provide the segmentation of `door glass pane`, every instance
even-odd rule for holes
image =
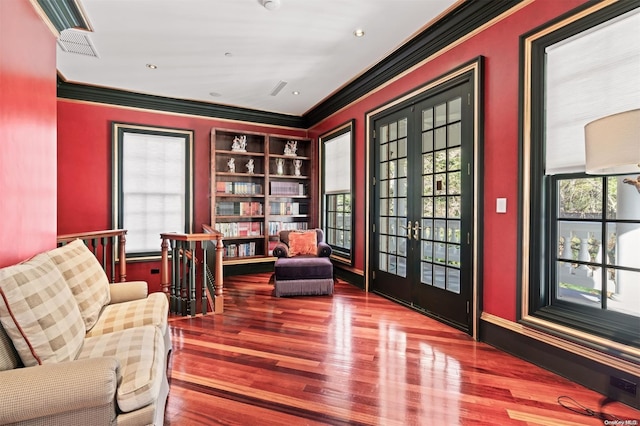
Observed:
[[[433,176],[431,175],[425,175],[427,176],[423,176],[423,190],[422,195],[427,196],[429,196],[434,195],[433,180]]]
[[[394,255],[389,255],[388,258],[388,272],[392,274],[396,274],[397,272],[397,257]]]
[[[451,195],[456,195],[461,193],[461,176],[460,172],[451,172],[449,173],[448,174],[448,191],[447,193]]]
[[[387,143],[389,139],[388,136],[388,126],[386,125],[380,127],[380,138],[381,144]]]
[[[460,294],[460,271],[457,269],[447,268],[447,279],[446,290],[456,293]]]
[[[457,122],[448,126],[448,146],[450,147],[461,146],[461,123]]]
[[[397,122],[393,122],[388,125],[389,127],[389,141],[392,141],[397,139]]]
[[[434,167],[433,165],[434,157],[432,153],[427,153],[429,154],[423,154],[423,174],[430,174],[434,172]]]
[[[436,265],[433,266],[434,281],[433,285],[438,288],[445,289],[446,289],[446,268],[442,266]]]
[[[407,155],[407,141],[406,137],[399,140],[398,141],[398,157],[406,157]]]
[[[433,151],[434,147],[434,136],[433,131],[428,131],[422,134],[422,146],[423,152],[429,152]]]
[[[447,233],[448,237],[447,241],[449,242],[458,243],[458,245],[461,241],[460,228],[460,221],[456,220],[448,220],[447,223],[448,227],[448,231]]]
[[[380,145],[380,161],[382,161],[383,162],[388,160],[388,154],[387,149],[388,151],[388,146],[386,143]]]
[[[403,159],[398,160],[398,167],[397,174],[398,172],[398,177],[406,177],[407,175],[407,158],[403,158]]]
[[[386,253],[381,252],[379,256],[379,264],[378,266],[379,270],[383,271],[387,271],[388,270],[388,266],[387,263],[388,262]]]
[[[435,149],[442,149],[446,148],[447,142],[447,134],[445,126],[440,128],[436,128],[435,133]]]
[[[433,262],[433,243],[430,241],[423,241],[422,244],[422,260],[429,262]]]
[[[429,130],[433,128],[433,110],[434,109],[430,108],[422,111],[422,130],[424,131]]]
[[[397,145],[397,141],[394,141],[389,143],[389,149],[388,156],[389,154],[389,159],[396,159],[398,155]]]
[[[448,211],[447,216],[450,218],[460,218],[461,216],[461,200],[460,196],[449,196],[451,197],[447,197],[448,201]]]
[[[431,197],[427,197],[423,198],[423,211],[422,213],[423,217],[433,217],[434,215],[433,202],[433,198]]]
[[[380,199],[380,210],[381,214],[387,215],[387,217],[390,213],[389,212],[389,199],[384,198],[386,199]]]
[[[449,123],[456,121],[459,121],[461,118],[461,98],[459,97],[449,101],[448,120]]]
[[[425,284],[432,285],[433,285],[432,268],[432,264],[430,263],[424,263],[424,261],[421,265],[421,282]]]
[[[444,104],[437,105],[435,108],[435,126],[443,126],[447,121],[446,108],[446,104],[442,103]]]
[[[440,174],[436,174],[434,178],[435,178],[435,195],[445,195],[447,192],[447,176],[444,172]]]
[[[435,207],[434,216],[436,217],[443,218],[447,216],[447,205],[446,203],[447,197],[441,196],[443,197],[435,197]]]
[[[408,120],[405,118],[398,121],[398,137],[401,138],[405,138],[407,135],[407,126]]]

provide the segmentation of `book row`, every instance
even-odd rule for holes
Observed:
[[[262,203],[258,202],[226,202],[218,202],[216,205],[216,215],[230,215],[253,216],[263,216],[263,208]]]
[[[231,222],[227,223],[219,222],[213,226],[216,230],[222,233],[224,237],[233,237],[256,236],[264,235],[264,226],[263,222]]]
[[[271,181],[270,184],[270,191],[271,195],[280,195],[297,196],[301,196],[305,195],[305,186],[303,183],[295,182],[289,182]]]
[[[269,209],[270,214],[275,215],[303,215],[308,214],[308,204],[304,203],[292,202],[269,202]]]
[[[257,183],[253,182],[233,182],[217,181],[216,184],[216,192],[220,194],[248,195],[258,195],[263,194],[263,188],[262,184]]]
[[[236,244],[230,244],[227,246],[225,246],[225,257],[230,258],[234,257],[238,257],[255,256],[256,254],[256,242],[246,242],[248,243]]]
[[[282,230],[305,230],[309,227],[307,222],[290,222],[272,221],[268,222],[268,227],[269,235],[276,235]]]

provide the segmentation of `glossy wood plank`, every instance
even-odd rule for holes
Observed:
[[[560,406],[556,398],[565,394],[594,411],[607,413],[623,420],[640,420],[640,412],[618,402],[608,403],[603,396],[545,370],[472,339],[463,333],[376,295],[369,294],[338,279],[334,296],[274,298],[269,273],[225,278],[225,314],[170,319],[173,337],[171,388],[166,410],[166,425],[546,425],[602,425],[604,420],[580,415]]]

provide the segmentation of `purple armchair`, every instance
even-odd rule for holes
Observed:
[[[312,250],[307,244],[305,254],[290,255],[296,251],[291,245],[290,237],[292,233],[296,233],[296,237],[300,236],[300,231],[280,231],[279,236],[280,241],[273,250],[273,255],[277,258],[274,268],[275,272],[274,277],[275,288],[274,293],[276,297],[300,295],[333,295],[334,282],[333,275],[333,266],[330,260],[331,247],[324,242],[322,229],[315,229],[307,232],[316,232],[315,246]]]

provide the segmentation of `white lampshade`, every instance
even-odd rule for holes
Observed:
[[[627,174],[640,172],[640,108],[607,116],[588,123],[585,127],[586,159],[586,174]]]

